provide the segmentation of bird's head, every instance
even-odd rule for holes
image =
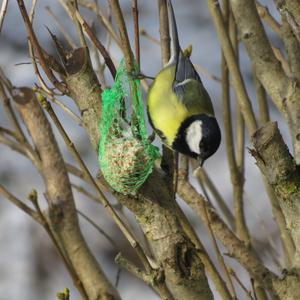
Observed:
[[[217,150],[220,144],[221,140],[221,136],[220,129],[217,122],[216,118],[203,114],[192,116],[185,120],[181,125],[176,138],[173,144],[173,148],[179,152],[189,156],[198,160],[201,167],[203,165],[204,161],[214,154]]]

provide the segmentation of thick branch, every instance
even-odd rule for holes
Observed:
[[[272,291],[273,290],[272,281],[276,278],[268,269],[264,267],[262,263],[250,249],[246,247],[244,243],[238,239],[235,235],[221,219],[214,210],[209,207],[202,196],[198,194],[194,187],[188,182],[183,180],[179,180],[178,193],[187,204],[191,206],[204,222],[207,223],[205,213],[207,212],[212,230],[214,234],[222,243],[227,249],[229,256],[236,258],[247,270],[251,275],[255,279],[266,288]]]
[[[292,78],[287,78],[279,62],[275,57],[270,44],[259,17],[253,0],[231,0],[232,8],[234,15],[237,24],[251,60],[254,66],[257,76],[267,92],[271,97],[274,103],[282,114],[287,118],[291,134],[292,135],[295,158],[298,165],[300,162],[300,141],[299,137],[300,129],[300,107],[298,104],[300,100],[300,89],[299,82]]]
[[[270,43],[267,37],[257,11],[254,0],[230,0],[234,16],[244,43],[256,71],[256,74],[268,93],[272,98],[278,109],[282,112],[284,111],[281,92],[286,78],[283,69],[273,53]]]
[[[197,252],[183,231],[177,219],[175,211],[174,204],[170,199],[171,196],[164,184],[165,180],[164,176],[157,170],[150,180],[146,183],[145,190],[141,192],[138,198],[125,198],[119,199],[123,204],[133,211],[148,238],[153,249],[158,262],[164,269],[167,283],[174,296],[180,299],[198,299],[203,295],[204,299],[213,299],[207,283],[202,264],[196,252]],[[94,71],[82,63],[81,49],[77,49],[70,61],[70,66],[74,65],[73,72],[66,79],[70,91],[74,100],[79,107],[84,109],[83,118],[86,122],[85,127],[95,150],[97,151],[100,136],[98,126],[101,115],[101,95],[91,88],[91,85],[96,87],[94,75],[90,74]],[[187,253],[191,253],[189,263],[185,266],[186,263],[185,258],[178,255],[182,248],[187,249]],[[182,273],[177,263],[185,267],[186,273]],[[85,112],[91,116],[85,119]],[[89,83],[88,78],[94,79]],[[89,60],[86,57],[84,61]]]
[[[234,88],[236,94],[240,109],[242,113],[248,130],[251,135],[255,130],[256,130],[257,126],[251,103],[247,93],[245,85],[238,65],[235,59],[235,54],[228,34],[226,31],[224,22],[220,8],[218,2],[211,0],[207,0],[209,9],[219,38],[221,42],[222,49],[225,57],[228,68],[232,77],[232,84]]]
[[[282,17],[282,25],[281,30],[284,44],[288,55],[289,65],[292,74],[299,82],[300,80],[300,46],[299,42],[296,38],[290,26],[285,17]]]
[[[153,250],[156,260],[164,269],[167,283],[175,299],[212,299],[213,297],[207,283],[207,279],[205,275],[203,265],[199,258],[198,251],[185,234],[176,215],[176,205],[171,194],[166,187],[164,175],[159,170],[154,170],[147,182],[141,189],[137,200],[129,199],[120,199],[122,203],[128,207],[135,215]]]
[[[300,42],[300,4],[298,0],[275,0],[278,9],[282,15],[282,16],[286,17],[286,18],[292,29],[299,42]]]
[[[300,267],[300,204],[299,200],[300,194],[300,173],[286,145],[283,140],[276,123],[271,123],[269,122],[255,133],[253,137],[253,142],[255,149],[252,153],[256,159],[258,165],[263,174],[265,175],[269,183],[273,188],[283,212],[287,223],[287,228],[290,232],[296,247],[294,266]]]
[[[87,294],[89,299],[99,299],[100,296],[106,299],[119,299],[118,293],[110,284],[106,278],[96,260],[93,256],[84,240],[81,232],[79,226],[70,184],[65,165],[52,132],[50,125],[32,91],[27,88],[22,88],[16,91],[15,99],[18,104],[17,106],[23,120],[27,127],[36,148],[40,155],[42,167],[42,173],[45,183],[47,189],[46,196],[49,206],[49,219],[51,223],[52,230],[69,259],[71,264],[83,286]]]
[[[68,74],[66,77],[66,82],[70,93],[70,97],[75,101],[81,113],[84,127],[87,131],[93,148],[98,149],[98,142],[100,138],[99,124],[101,116],[101,87],[96,75],[93,70],[89,56],[88,49],[83,48],[79,48],[71,52],[70,52],[66,59],[66,67]]]

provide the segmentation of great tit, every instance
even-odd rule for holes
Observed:
[[[171,29],[172,51],[172,55],[168,63],[158,74],[155,78],[148,94],[147,107],[148,114],[151,125],[160,137],[165,145],[174,150],[198,160],[201,167],[204,161],[215,153],[219,146],[221,141],[221,135],[219,126],[215,117],[211,100],[200,78],[193,65],[187,52],[183,52],[179,44],[177,28],[174,12],[171,1],[168,0],[168,11],[170,19]]]

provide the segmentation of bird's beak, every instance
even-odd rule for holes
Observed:
[[[200,168],[202,168],[204,161],[205,160],[199,157],[198,159],[197,157],[197,160],[199,164],[199,165],[193,172],[193,176],[196,177],[197,177],[197,174]]]
[[[201,167],[201,169],[204,163],[204,159],[200,157],[198,158],[199,166]]]

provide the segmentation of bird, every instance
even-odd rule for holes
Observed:
[[[200,168],[204,162],[216,152],[221,142],[221,132],[214,111],[211,99],[202,82],[190,59],[191,50],[183,51],[180,46],[176,21],[174,11],[171,0],[167,1],[171,32],[171,57],[169,61],[157,75],[154,80],[149,90],[147,98],[147,110],[149,122],[162,141],[168,148],[198,160]]]

